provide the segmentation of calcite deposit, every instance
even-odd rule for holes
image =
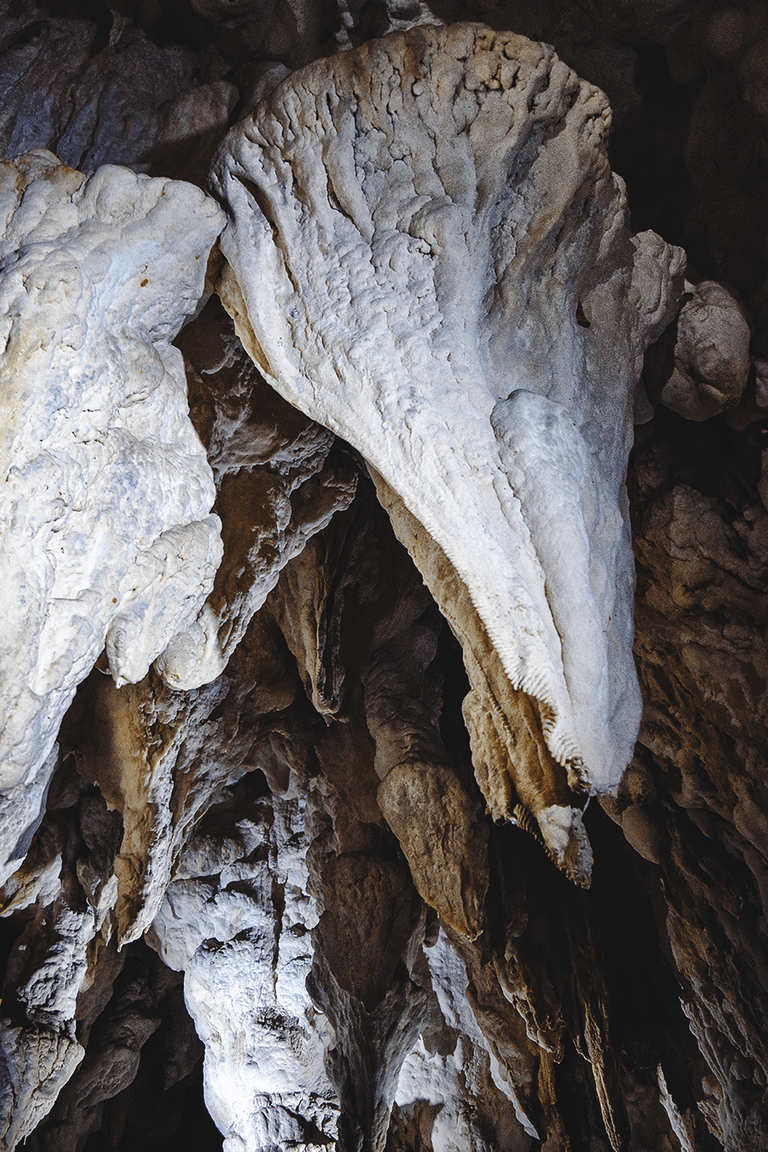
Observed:
[[[149,179],[109,165],[88,178],[38,150],[3,164],[0,176],[4,228],[0,248],[3,301],[2,486],[0,560],[5,629],[0,668],[3,713],[0,738],[3,850],[0,875],[5,881],[28,849],[52,765],[48,763],[61,720],[77,688],[103,651],[117,685],[142,679],[153,659],[194,620],[212,584],[221,555],[218,519],[210,514],[215,492],[210,468],[188,417],[182,358],[170,342],[198,306],[209,252],[223,222],[216,206],[190,185]]]
[[[2,627],[0,631],[0,1148],[30,1152],[321,1152],[754,1152],[768,1144],[768,863],[766,573],[768,554],[768,250],[765,239],[768,18],[759,0],[536,5],[510,0],[5,0],[0,14],[0,398]]]
[[[250,354],[285,398],[358,448],[371,468],[394,525],[464,647],[472,691],[464,705],[480,784],[495,819],[534,817],[549,852],[574,878],[587,883],[591,863],[575,794],[614,789],[631,757],[640,715],[631,651],[631,558],[622,485],[630,443],[632,398],[645,348],[675,314],[682,257],[651,233],[632,238],[626,227],[623,189],[609,171],[604,144],[610,114],[602,93],[582,81],[545,46],[469,24],[440,29],[428,24],[311,66],[289,78],[228,137],[215,167],[215,185],[233,219],[221,241],[226,260],[220,293]]]

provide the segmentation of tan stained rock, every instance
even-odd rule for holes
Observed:
[[[398,765],[387,776],[378,789],[378,799],[383,815],[399,840],[408,861],[415,885],[426,901],[435,908],[447,924],[473,940],[482,930],[483,907],[487,888],[487,829],[479,805],[467,793],[454,773],[444,766],[411,763]]]

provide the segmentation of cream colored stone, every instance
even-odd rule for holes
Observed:
[[[77,1000],[87,976],[87,948],[95,933],[95,917],[91,907],[79,913],[60,898],[45,910],[42,926],[47,929],[48,946],[42,949],[29,933],[21,948],[40,949],[37,965],[16,993],[18,1004],[15,1020],[0,1016],[0,1137],[3,1147],[11,1150],[32,1131],[53,1105],[59,1092],[75,1071],[86,1051],[76,1039],[74,1024]]]
[[[29,1135],[55,1104],[58,1093],[73,1074],[83,1058],[85,1050],[72,1035],[42,1026],[31,1030],[18,1025],[10,1025],[0,1029],[0,1139],[10,1152]]]
[[[0,660],[2,691],[0,743],[0,804],[24,808],[16,823],[30,824],[40,812],[13,790],[34,776],[49,756],[63,713],[104,646],[117,685],[140,679],[173,636],[190,625],[209,591],[221,554],[218,517],[209,515],[215,492],[205,454],[189,420],[182,357],[169,343],[185,320],[194,313],[203,288],[208,253],[222,225],[217,206],[192,186],[137,176],[125,169],[105,166],[88,179],[45,152],[34,152],[0,166],[0,291],[4,303],[0,329],[0,465],[4,482],[0,499],[0,576],[4,637]],[[13,870],[13,842],[5,847],[3,879]]]
[[[568,808],[568,786],[601,792],[615,787],[629,760],[639,720],[639,699],[631,653],[633,577],[623,480],[631,438],[630,396],[640,372],[643,350],[673,316],[682,256],[650,232],[633,238],[626,228],[623,186],[610,172],[603,143],[610,116],[603,94],[577,78],[546,46],[469,24],[412,28],[289,76],[228,138],[220,154],[213,185],[233,217],[221,242],[228,261],[220,291],[245,346],[275,387],[292,403],[354,444],[395,494],[421,535],[412,553],[417,563],[432,540],[467,592],[459,630],[481,629],[498,655],[505,682],[531,698],[559,784],[557,800]],[[446,584],[426,580],[446,616],[456,616]],[[548,805],[534,796],[523,804],[533,812]],[[586,879],[586,856],[572,870]]]
[[[378,789],[377,797],[382,813],[397,837],[408,861],[415,885],[424,899],[439,912],[446,923],[473,940],[482,932],[484,904],[488,883],[487,844],[488,830],[476,800],[469,796],[454,772],[444,765],[417,763],[400,763],[390,771]]]

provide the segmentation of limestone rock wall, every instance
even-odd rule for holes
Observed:
[[[131,0],[5,3],[0,24],[2,195],[3,626],[0,659],[3,888],[0,892],[0,1144],[43,1152],[156,1149],[574,1152],[753,1151],[767,1143],[765,682],[766,414],[765,94],[761,68],[768,28],[760,3],[532,4],[502,1]],[[632,669],[630,520],[636,573],[634,650],[643,716]]]

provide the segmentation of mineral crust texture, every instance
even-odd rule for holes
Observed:
[[[0,500],[0,1150],[41,1152],[755,1152],[768,1146],[768,577],[768,87],[768,14],[761,0],[589,0],[105,0],[0,0]]]
[[[528,815],[556,862],[579,883],[588,883],[592,858],[579,811],[585,794],[614,790],[632,755],[641,710],[632,657],[632,565],[623,482],[631,439],[632,399],[645,348],[675,315],[683,256],[652,233],[629,234],[622,183],[612,176],[604,149],[610,114],[603,94],[577,77],[548,47],[473,24],[420,26],[310,66],[288,78],[227,138],[216,165],[215,188],[233,219],[221,241],[227,261],[220,292],[247,350],[285,398],[361,450],[394,525],[463,646],[471,691],[464,704],[478,779],[494,819]]]
[[[218,518],[210,514],[215,494],[210,466],[189,418],[182,358],[170,341],[196,309],[202,293],[208,254],[223,222],[215,204],[190,185],[136,176],[124,169],[106,166],[88,179],[45,152],[33,152],[1,165],[0,295],[3,299],[0,436],[0,584],[3,600],[4,641],[0,656],[0,826],[2,830],[2,880],[24,859],[51,773],[53,745],[64,713],[106,644],[106,660],[117,685],[142,679],[153,659],[193,621],[211,586],[222,553]]]

